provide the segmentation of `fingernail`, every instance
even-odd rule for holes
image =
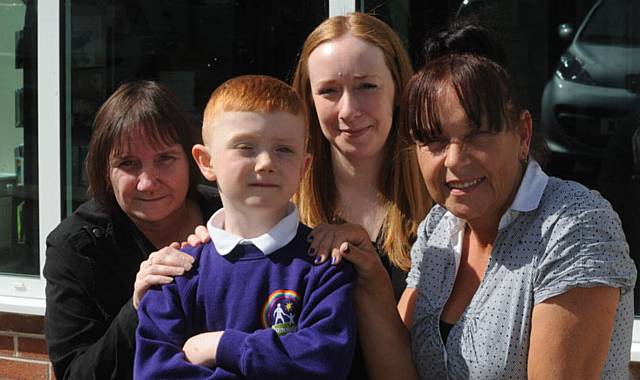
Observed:
[[[314,249],[316,248],[311,248],[308,250],[308,254],[309,256],[313,256],[314,255],[316,250]]]
[[[321,256],[317,256],[314,261],[315,264],[319,264],[321,262],[322,258]]]
[[[335,265],[336,261],[336,257],[332,256],[331,260],[331,264],[334,265]]]

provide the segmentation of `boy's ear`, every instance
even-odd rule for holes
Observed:
[[[192,149],[192,154],[201,172],[206,179],[212,182],[216,180],[216,177],[210,153],[208,148],[204,145],[200,144],[195,144]]]

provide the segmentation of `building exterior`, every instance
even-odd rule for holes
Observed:
[[[635,0],[570,0],[559,2],[545,0],[229,0],[38,0],[0,0],[0,378],[51,378],[42,332],[45,305],[43,269],[46,235],[85,199],[86,177],[83,169],[94,111],[119,84],[132,79],[156,79],[172,89],[190,112],[199,117],[213,88],[232,76],[251,73],[269,74],[289,81],[300,48],[307,34],[325,17],[352,11],[370,11],[394,27],[406,42],[416,67],[421,63],[422,40],[429,31],[457,17],[476,17],[499,30],[507,48],[509,65],[527,105],[552,149],[550,174],[579,181],[601,192],[620,214],[634,259],[640,256],[640,148],[632,143],[634,134],[640,145],[640,26],[630,20],[640,19],[640,7]],[[640,361],[640,319],[634,333],[631,360]],[[640,315],[640,302],[636,302],[636,314]]]

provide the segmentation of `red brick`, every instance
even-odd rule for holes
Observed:
[[[0,378],[4,379],[21,380],[48,380],[48,375],[49,367],[48,363],[34,363],[8,359],[4,359],[0,358]]]
[[[9,313],[0,313],[0,331],[10,331],[26,333],[43,334],[44,330],[44,316],[39,316],[25,315]]]
[[[14,341],[14,337],[12,336],[8,336],[0,335],[0,355],[5,356],[12,356],[15,354]]]
[[[48,360],[48,356],[46,346],[44,339],[35,338],[19,337],[17,350],[20,357],[37,359],[44,360]]]
[[[629,365],[629,379],[632,380],[640,380],[640,362],[630,362]]]

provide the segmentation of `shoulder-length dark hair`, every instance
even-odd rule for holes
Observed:
[[[122,85],[104,102],[97,112],[93,125],[93,132],[89,145],[86,166],[89,182],[88,195],[108,209],[112,209],[117,206],[109,178],[110,165],[109,161],[111,154],[117,154],[123,146],[135,143],[134,138],[142,136],[155,144],[180,144],[189,161],[189,194],[193,196],[199,172],[195,163],[190,157],[192,146],[198,142],[200,138],[195,126],[195,121],[180,105],[174,94],[164,86],[152,81],[134,81]]]

